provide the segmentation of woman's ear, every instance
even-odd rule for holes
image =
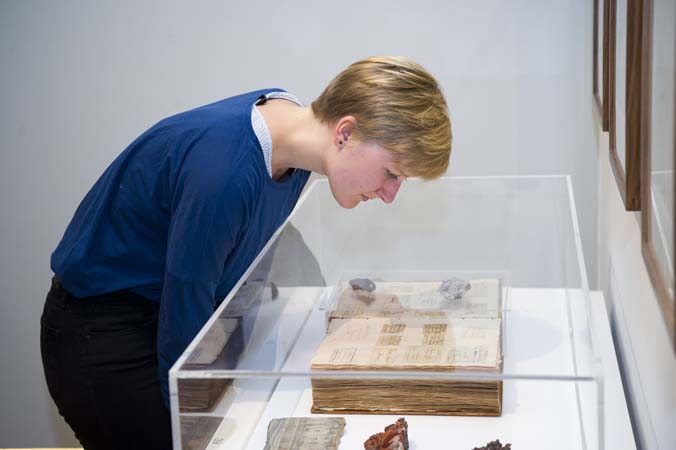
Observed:
[[[347,143],[351,136],[353,136],[357,124],[356,119],[352,116],[345,116],[340,119],[336,124],[334,128],[334,142],[340,151],[347,145]]]

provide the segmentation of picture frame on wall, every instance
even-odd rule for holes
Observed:
[[[609,43],[608,24],[610,16],[610,0],[593,0],[593,95],[597,108],[601,122],[603,131],[609,131],[609,104],[608,100],[609,78]]]
[[[676,162],[676,19],[676,3],[671,0],[643,0],[643,59],[642,82],[644,93],[642,100],[641,132],[642,152],[641,183],[642,201],[641,222],[642,252],[651,281],[653,285],[673,348],[676,353],[676,316],[674,256],[676,252],[676,190],[675,168]]]
[[[641,209],[641,158],[641,146],[640,135],[641,131],[642,73],[642,23],[643,0],[609,0],[610,18],[608,28],[610,39],[609,66],[609,157],[615,180],[627,211],[637,211]]]

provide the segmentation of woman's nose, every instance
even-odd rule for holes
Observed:
[[[391,180],[387,180],[382,188],[378,189],[376,192],[383,202],[387,204],[393,202],[404,179],[402,179]]]

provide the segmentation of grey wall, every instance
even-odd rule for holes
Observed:
[[[140,132],[166,115],[247,90],[271,86],[285,87],[309,103],[335,73],[356,59],[375,54],[402,54],[416,59],[440,79],[451,108],[455,137],[451,175],[571,173],[573,178],[590,281],[596,280],[596,145],[589,99],[591,90],[591,2],[551,0],[411,1],[406,0],[322,2],[292,0],[284,2],[164,1],[65,0],[61,2],[0,0],[0,60],[3,66],[0,87],[0,171],[2,270],[0,274],[4,297],[0,304],[0,409],[0,447],[68,445],[74,440],[55,413],[44,384],[38,348],[39,317],[50,274],[48,259],[80,199],[110,161]]]
[[[663,314],[642,254],[642,212],[626,212],[609,160],[609,134],[601,132],[597,115],[597,125],[599,197],[599,283],[605,294],[619,361],[622,366],[625,390],[638,446],[642,450],[660,450],[676,448],[676,357]],[[652,96],[650,137],[651,157],[651,201],[654,247],[661,267],[673,266],[673,250],[670,263],[665,262],[668,245],[673,249],[673,212],[674,142],[674,89],[676,26],[676,3],[672,0],[654,0],[654,20],[653,61],[651,69]],[[666,242],[662,241],[655,226],[658,217],[662,222]]]

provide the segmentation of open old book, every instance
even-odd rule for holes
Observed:
[[[494,416],[501,414],[502,382],[480,380],[396,379],[396,371],[408,370],[454,372],[465,371],[499,373],[502,367],[501,336],[501,288],[499,279],[468,280],[470,288],[459,299],[441,295],[439,288],[442,282],[379,282],[375,291],[355,290],[348,285],[340,286],[335,306],[330,313],[328,329],[311,363],[312,370],[386,371],[391,373],[381,378],[349,379],[313,378],[313,412],[332,413],[481,415]]]

